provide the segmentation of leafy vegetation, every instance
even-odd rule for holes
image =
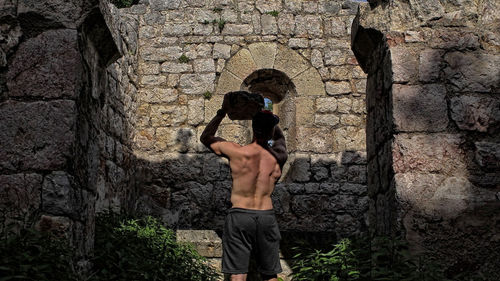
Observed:
[[[72,265],[72,250],[65,240],[46,233],[41,233],[32,229],[24,230],[18,235],[12,235],[4,237],[0,242],[0,280],[77,280],[77,276],[74,272]]]
[[[205,99],[210,100],[213,94],[213,93],[209,91],[205,91],[203,95]]]
[[[189,57],[188,57],[184,54],[182,54],[178,59],[179,62],[182,63],[188,63],[190,61]]]
[[[156,219],[149,217],[134,219],[112,214],[102,214],[96,219],[95,256],[92,260],[94,267],[90,275],[85,280],[99,281],[104,280],[129,280],[140,281],[145,280],[214,281],[218,279],[218,274],[212,267],[208,265],[206,259],[199,255],[191,245],[176,242],[174,232],[162,226]],[[0,280],[62,280],[66,281],[81,280],[74,271],[73,249],[67,244],[66,240],[33,230],[25,230],[19,235],[6,236],[0,240]]]
[[[94,276],[89,280],[168,280],[191,281],[206,281],[217,280],[218,276],[215,270],[207,264],[205,259],[196,252],[191,245],[176,243],[174,231],[164,228],[155,218],[147,217],[140,219],[129,219],[110,214],[101,216],[96,220],[95,258],[93,262],[95,266]]]
[[[309,253],[305,253],[299,248],[293,249],[299,253],[294,256],[297,260],[292,267],[293,273],[293,280],[339,281],[350,280],[446,280],[441,269],[436,263],[429,259],[422,256],[418,257],[411,256],[409,252],[407,243],[401,239],[390,239],[386,237],[377,237],[371,240],[365,238],[352,240],[344,239],[338,243],[333,245],[332,249],[327,251],[321,250],[316,250]]]
[[[267,13],[265,14],[271,15],[275,17],[277,17],[279,14],[279,12],[274,10],[272,11],[265,12]]]

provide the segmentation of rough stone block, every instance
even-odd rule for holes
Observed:
[[[186,106],[164,105],[151,105],[151,122],[152,126],[156,127],[173,126],[178,125],[182,123],[186,120],[187,114],[187,110]]]
[[[263,35],[277,34],[278,30],[277,22],[275,17],[271,15],[265,14],[264,13],[261,17],[261,31]]]
[[[321,77],[318,72],[314,67],[310,67],[310,68],[296,76],[292,80],[296,88],[297,94],[300,96],[313,96],[315,95],[322,96],[326,95],[324,85]]]
[[[306,97],[302,97],[300,98],[295,98],[294,102],[295,102],[296,114],[295,118],[297,125],[307,125],[312,123],[314,118],[314,100],[310,98]]]
[[[173,61],[178,59],[183,53],[183,51],[181,47],[177,46],[171,46],[169,47],[161,47],[157,48],[151,47],[145,47],[141,49],[141,54],[143,59],[147,61],[165,61],[169,60]]]
[[[261,42],[259,43],[255,43],[248,46],[249,49],[258,69],[273,68],[276,54],[277,50],[277,45],[274,43]]]
[[[410,50],[405,47],[401,47],[397,47],[391,48],[390,52],[392,61],[393,81],[397,83],[400,83],[412,81],[416,81],[418,76],[418,56],[416,55]]]
[[[222,257],[222,242],[221,238],[217,235],[215,231],[211,230],[177,230],[176,235],[177,241],[183,243],[188,243],[194,245],[197,252],[201,255],[205,257]]]
[[[295,19],[295,33],[297,37],[319,38],[323,36],[322,20],[320,16],[316,15],[297,15]]]
[[[361,151],[366,149],[366,143],[365,139],[366,137],[364,128],[359,128],[348,126],[350,127],[340,128],[333,131],[333,151],[338,152],[342,151],[349,150]]]
[[[250,35],[253,31],[253,26],[249,24],[225,24],[223,31],[222,29],[222,34],[225,35]]]
[[[300,73],[302,73],[309,68],[309,64],[306,59],[296,52],[282,45],[278,45],[277,53],[275,58],[274,69],[281,71],[287,74],[289,78],[293,78],[292,79]]]
[[[297,139],[301,141],[297,145],[297,149],[300,151],[308,151],[320,153],[327,153],[331,152],[332,148],[332,140],[331,131],[327,128],[317,128],[297,127]]]
[[[70,216],[79,212],[77,203],[75,207],[75,187],[73,181],[72,176],[62,171],[55,171],[45,177],[42,186],[42,210],[50,214],[55,215]]]
[[[173,73],[181,73],[192,72],[193,70],[193,68],[191,64],[187,63],[183,63],[173,62],[168,61],[161,64],[161,70],[162,72]]]
[[[190,100],[188,102],[188,124],[196,126],[197,125],[203,122],[204,118],[204,100],[205,99],[201,98],[200,99]]]
[[[500,65],[500,55],[496,54],[468,53],[456,52],[446,53],[444,58],[448,66],[444,70],[445,76],[447,83],[451,85],[454,90],[464,92],[490,92],[494,89],[500,89],[500,68],[497,66]]]
[[[157,103],[169,103],[173,102],[177,100],[179,95],[177,89],[171,88],[153,88],[151,89],[141,89],[138,93],[138,97],[139,101],[152,104]],[[137,113],[140,117],[140,115],[144,115],[142,109],[144,109],[148,106],[145,104],[142,105],[140,105]]]
[[[181,75],[179,82],[179,90],[186,94],[196,94],[200,95],[208,91],[213,92],[214,90],[215,77],[215,73],[210,73],[208,74],[185,74]]]
[[[82,71],[80,55],[77,46],[77,34],[76,30],[64,29],[56,29],[47,31],[22,43],[19,47],[10,65],[7,74],[7,85],[10,96],[23,97],[21,96],[48,98],[75,98],[79,90],[80,80]]]
[[[309,155],[305,154],[292,154],[288,160],[290,164],[290,169],[286,176],[286,178],[294,182],[306,182],[310,180],[311,173],[310,168],[310,160]]]
[[[452,173],[462,173],[466,172],[465,153],[461,147],[464,141],[460,135],[444,134],[425,134],[417,135],[397,134],[395,138],[392,154],[394,171],[398,173],[416,172],[449,174]]]
[[[338,95],[347,94],[352,92],[351,87],[349,82],[334,82],[328,81],[330,82],[326,82],[326,91],[328,95]]]
[[[255,63],[249,50],[247,49],[242,49],[236,53],[226,64],[225,69],[235,75],[242,80],[243,80],[256,70],[258,69]]]
[[[336,126],[340,123],[340,119],[338,115],[336,114],[318,114],[314,115],[314,124],[315,124],[323,126],[327,126],[332,127]]]
[[[210,58],[211,59],[197,59],[193,61],[194,69],[195,72],[198,73],[215,72],[215,67],[214,60]]]
[[[451,117],[460,129],[473,131],[486,132],[493,130],[498,130],[500,119],[500,99],[498,98],[467,96],[458,96],[451,99],[450,105]]]
[[[420,52],[419,75],[419,80],[423,82],[434,82],[439,79],[439,75],[443,64],[443,59],[444,51],[440,50],[432,49],[427,49]]]
[[[498,143],[481,141],[475,143],[475,159],[479,166],[485,169],[490,170],[498,170],[500,167],[500,144]]]
[[[395,84],[393,87],[393,101],[394,123],[397,131],[427,131],[434,132],[443,131],[448,126],[447,106],[445,98],[446,90],[444,86],[439,84],[433,84],[418,86],[411,86]]]
[[[19,171],[31,169],[38,170],[52,170],[62,168],[66,165],[67,161],[71,156],[71,148],[75,140],[76,107],[74,101],[64,100],[40,102],[18,102],[8,101],[3,103],[0,107],[0,141],[0,170],[15,170]]]

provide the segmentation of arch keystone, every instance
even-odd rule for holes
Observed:
[[[248,46],[248,48],[255,62],[258,69],[269,69],[273,68],[275,60],[277,49],[277,43],[259,42],[260,43],[255,43]]]

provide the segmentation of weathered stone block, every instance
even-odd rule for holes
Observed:
[[[418,86],[411,86],[395,84],[393,87],[393,101],[394,123],[398,131],[427,131],[434,132],[443,131],[448,126],[447,106],[445,98],[446,90],[444,86],[439,84],[433,84]]]
[[[162,11],[169,10],[178,9],[181,1],[179,0],[166,0],[168,1],[162,0],[151,0],[149,1],[151,9],[157,11]]]
[[[327,95],[338,95],[347,94],[352,92],[351,87],[349,82],[332,82],[330,81],[325,83]]]
[[[225,24],[223,31],[222,29],[222,34],[225,35],[250,35],[253,31],[253,26],[249,24]]]
[[[183,53],[183,51],[181,47],[177,46],[171,46],[169,47],[161,47],[157,48],[151,47],[145,47],[141,49],[141,54],[143,59],[147,61],[164,61],[171,60],[173,61],[178,59]]]
[[[366,149],[365,132],[364,128],[348,127],[340,128],[333,131],[333,151],[338,152],[342,151],[349,150],[361,151]]]
[[[197,94],[201,95],[207,91],[213,92],[214,90],[215,77],[215,73],[211,73],[207,74],[185,74],[181,75],[179,82],[179,88],[183,93],[188,94]]]
[[[395,138],[392,155],[394,171],[398,173],[417,172],[451,174],[449,173],[462,173],[466,171],[465,152],[461,147],[464,141],[460,135],[444,134],[417,135],[397,134]]]
[[[419,80],[423,82],[435,82],[439,77],[440,71],[442,67],[443,63],[443,59],[444,51],[440,50],[432,49],[426,49],[420,53],[419,76]]]
[[[324,62],[326,66],[339,66],[347,64],[347,60],[349,56],[349,52],[347,49],[327,48],[324,52]],[[344,80],[345,78],[341,79]]]
[[[75,98],[79,90],[80,81],[82,69],[80,55],[77,46],[77,34],[76,30],[65,29],[49,30],[41,34],[22,43],[19,47],[10,65],[7,74],[7,86],[9,90],[9,95],[19,97],[23,96],[49,98]]]
[[[242,80],[243,80],[253,72],[258,69],[255,63],[249,50],[247,49],[242,49],[236,53],[227,63],[225,69],[235,75]]]
[[[315,95],[322,96],[326,95],[324,85],[321,77],[318,72],[314,67],[310,67],[310,68],[301,73],[292,79],[292,81],[296,88],[297,94],[300,96],[313,96]]]
[[[338,125],[340,122],[340,117],[336,114],[317,114],[315,115],[314,116],[314,124],[320,125],[323,126],[327,126],[332,127]]]
[[[197,59],[193,61],[194,69],[195,72],[198,73],[215,72],[215,66],[214,61],[211,57],[210,59]]]
[[[79,213],[78,205],[75,206],[75,200],[74,189],[75,187],[73,181],[72,176],[62,171],[55,171],[45,177],[42,186],[42,210],[50,214],[55,215],[69,216]]]
[[[405,47],[396,46],[398,47],[391,48],[390,51],[392,61],[393,81],[397,83],[400,83],[412,81],[416,81],[418,76],[418,56]]]
[[[311,175],[310,168],[310,160],[309,155],[305,154],[293,154],[288,160],[290,163],[290,169],[286,177],[288,179],[295,182],[305,182],[309,181]]]
[[[276,54],[277,50],[277,45],[274,43],[260,42],[262,43],[255,43],[248,46],[249,49],[258,69],[273,68]]]
[[[3,103],[0,107],[0,141],[1,145],[0,149],[0,170],[15,170],[19,171],[31,169],[38,170],[51,170],[63,168],[66,164],[67,160],[71,157],[71,147],[75,140],[75,134],[74,130],[75,126],[76,109],[74,101],[64,100],[40,102],[18,102],[8,101]]]
[[[485,169],[490,170],[498,170],[500,167],[500,143],[487,142],[483,141],[481,142],[476,142],[475,145],[476,149],[475,150],[475,159],[479,166]]]
[[[315,38],[322,37],[323,33],[322,24],[322,20],[320,16],[316,15],[297,15],[295,19],[295,33],[297,37],[302,37]]]
[[[444,70],[446,81],[451,85],[454,90],[464,92],[489,92],[500,87],[500,68],[497,67],[500,65],[500,55],[496,54],[465,53],[459,52],[452,52],[446,54],[444,58],[448,66]]]
[[[189,243],[193,245],[199,254],[205,257],[222,257],[222,241],[220,237],[212,230],[177,230],[176,235],[177,241],[185,243]]]
[[[273,16],[268,14],[263,14],[261,17],[261,25],[262,29],[261,31],[263,35],[277,34],[278,30],[277,21],[276,22],[276,17]]]
[[[297,127],[297,139],[301,141],[297,145],[297,149],[300,151],[308,151],[320,153],[326,153],[331,152],[332,148],[332,140],[331,131],[327,128],[317,128]]]
[[[164,105],[151,105],[151,125],[155,127],[173,126],[178,125],[182,123],[186,120],[187,114],[187,110],[186,106]]]
[[[299,74],[303,72],[309,68],[309,64],[306,59],[296,52],[282,45],[278,45],[277,53],[275,58],[274,69],[281,71],[287,74],[289,78],[293,78]]]
[[[180,63],[167,61],[161,64],[161,70],[162,72],[173,73],[181,73],[192,72],[193,70],[193,68],[191,64],[187,63]]]
[[[309,40],[305,38],[291,38],[288,43],[288,46],[293,49],[304,48],[308,48],[309,46]]]
[[[179,95],[177,89],[171,88],[155,88],[149,89],[143,89],[139,90],[138,97],[139,101],[146,102],[151,104],[156,103],[169,103],[173,102],[177,100]],[[144,104],[139,106],[137,113],[139,116],[144,115],[142,111],[148,107]]]
[[[500,122],[500,99],[498,98],[467,96],[458,96],[451,99],[450,105],[451,117],[460,129],[473,131],[486,132],[489,130],[497,130]]]
[[[200,99],[190,100],[188,102],[188,124],[196,126],[197,125],[203,122],[204,118],[204,100],[205,99],[201,98]]]

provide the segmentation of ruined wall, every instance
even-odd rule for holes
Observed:
[[[0,27],[2,31],[0,39],[0,144],[0,234],[5,235],[10,231],[17,231],[21,228],[33,226],[40,230],[53,232],[62,236],[66,236],[75,248],[78,264],[81,269],[88,268],[87,258],[93,248],[95,210],[124,205],[128,198],[130,186],[134,182],[127,177],[130,169],[130,138],[127,134],[132,127],[125,112],[133,112],[131,92],[128,72],[133,73],[128,57],[107,67],[120,56],[120,51],[135,49],[124,43],[120,32],[111,33],[101,12],[98,1],[54,1],[3,1],[0,5]],[[125,20],[118,14],[111,20],[111,7],[103,0],[100,5],[111,23],[116,25]],[[117,189],[121,192],[120,197],[112,195]]]
[[[368,73],[367,92],[367,127],[368,185],[370,200],[370,227],[376,234],[390,234],[402,230],[415,251],[429,251],[447,265],[447,276],[453,278],[465,271],[480,273],[489,280],[498,279],[499,273],[495,265],[498,260],[500,217],[499,208],[500,174],[499,158],[500,144],[500,71],[498,67],[500,57],[498,1],[410,1],[406,3],[399,1],[377,1],[370,10],[367,5],[353,25],[353,49],[364,70]]]
[[[201,132],[220,106],[223,94],[229,91],[244,89],[257,90],[270,97],[275,103],[274,111],[281,117],[281,125],[285,130],[290,157],[282,178],[273,196],[282,230],[321,231],[337,232],[341,236],[359,232],[365,224],[363,215],[367,209],[365,143],[365,77],[349,48],[350,26],[357,10],[358,3],[349,1],[142,1],[128,9],[139,17],[139,38],[138,105],[134,149],[144,176],[138,185],[141,191],[137,207],[140,212],[161,215],[166,223],[183,228],[221,229],[225,212],[230,206],[229,197],[231,181],[227,163],[207,151],[199,142]],[[222,137],[244,144],[250,143],[249,121],[232,121],[225,119],[220,129]]]

